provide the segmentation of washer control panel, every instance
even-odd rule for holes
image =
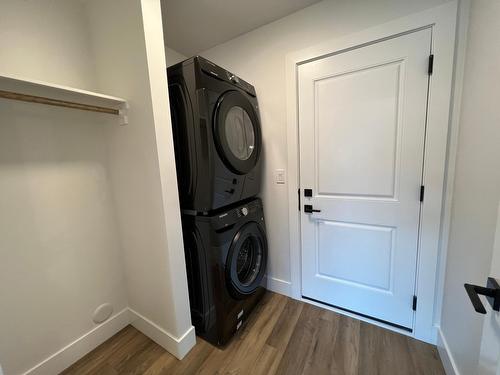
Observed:
[[[216,230],[220,230],[226,228],[228,228],[237,223],[241,222],[244,217],[251,218],[254,220],[264,221],[263,216],[260,200],[256,200],[240,206],[219,214],[212,217],[211,220]]]

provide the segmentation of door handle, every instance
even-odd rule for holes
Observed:
[[[321,212],[321,210],[315,209],[314,210],[312,205],[304,205],[304,212],[307,213]]]
[[[496,279],[489,277],[487,281],[487,287],[469,284],[463,284],[474,308],[477,313],[486,314],[486,310],[483,305],[478,295],[483,295],[487,297],[487,299],[491,306],[494,311],[500,311],[500,286]]]

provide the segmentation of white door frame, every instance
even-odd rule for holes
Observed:
[[[434,309],[437,295],[436,284],[438,273],[439,245],[441,235],[443,195],[446,166],[447,145],[450,122],[450,103],[452,83],[457,9],[457,0],[414,14],[344,37],[332,40],[288,55],[286,59],[287,94],[287,132],[289,184],[288,188],[290,239],[291,297],[302,300],[300,226],[300,213],[297,208],[299,204],[297,190],[299,186],[299,141],[297,71],[299,65],[324,57],[421,29],[432,28],[432,52],[435,56],[434,61],[434,73],[430,78],[428,113],[424,158],[423,180],[425,187],[425,198],[422,205],[417,266],[416,292],[418,303],[411,336],[430,343],[436,343],[436,330],[434,326]],[[341,310],[335,310],[344,314]]]

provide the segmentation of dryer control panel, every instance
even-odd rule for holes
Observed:
[[[250,95],[255,97],[256,95],[255,89],[252,85],[240,78],[234,74],[220,67],[205,59],[198,55],[197,59],[199,64],[202,71],[214,77],[219,79],[230,83],[245,91]]]

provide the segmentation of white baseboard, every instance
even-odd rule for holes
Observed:
[[[291,282],[272,277],[267,277],[267,289],[274,292],[287,296],[291,297]]]
[[[191,349],[196,344],[196,337],[194,327],[192,326],[180,337],[178,338],[172,335],[145,317],[131,309],[129,309],[130,313],[130,321],[133,326],[154,341],[164,348],[178,359],[182,359]]]
[[[130,318],[128,309],[127,307],[103,323],[93,329],[55,353],[26,372],[24,375],[51,375],[58,374],[89,352],[118,332],[129,324]]]
[[[440,357],[444,368],[447,375],[460,375],[460,374],[456,365],[445,337],[443,333],[439,327],[438,329],[437,346]]]
[[[51,375],[58,374],[67,368],[108,339],[130,324],[178,358],[182,359],[196,343],[196,337],[194,327],[191,326],[180,338],[176,338],[149,320],[133,310],[129,308],[125,308],[103,323],[93,329],[55,353],[24,373],[24,375]]]

